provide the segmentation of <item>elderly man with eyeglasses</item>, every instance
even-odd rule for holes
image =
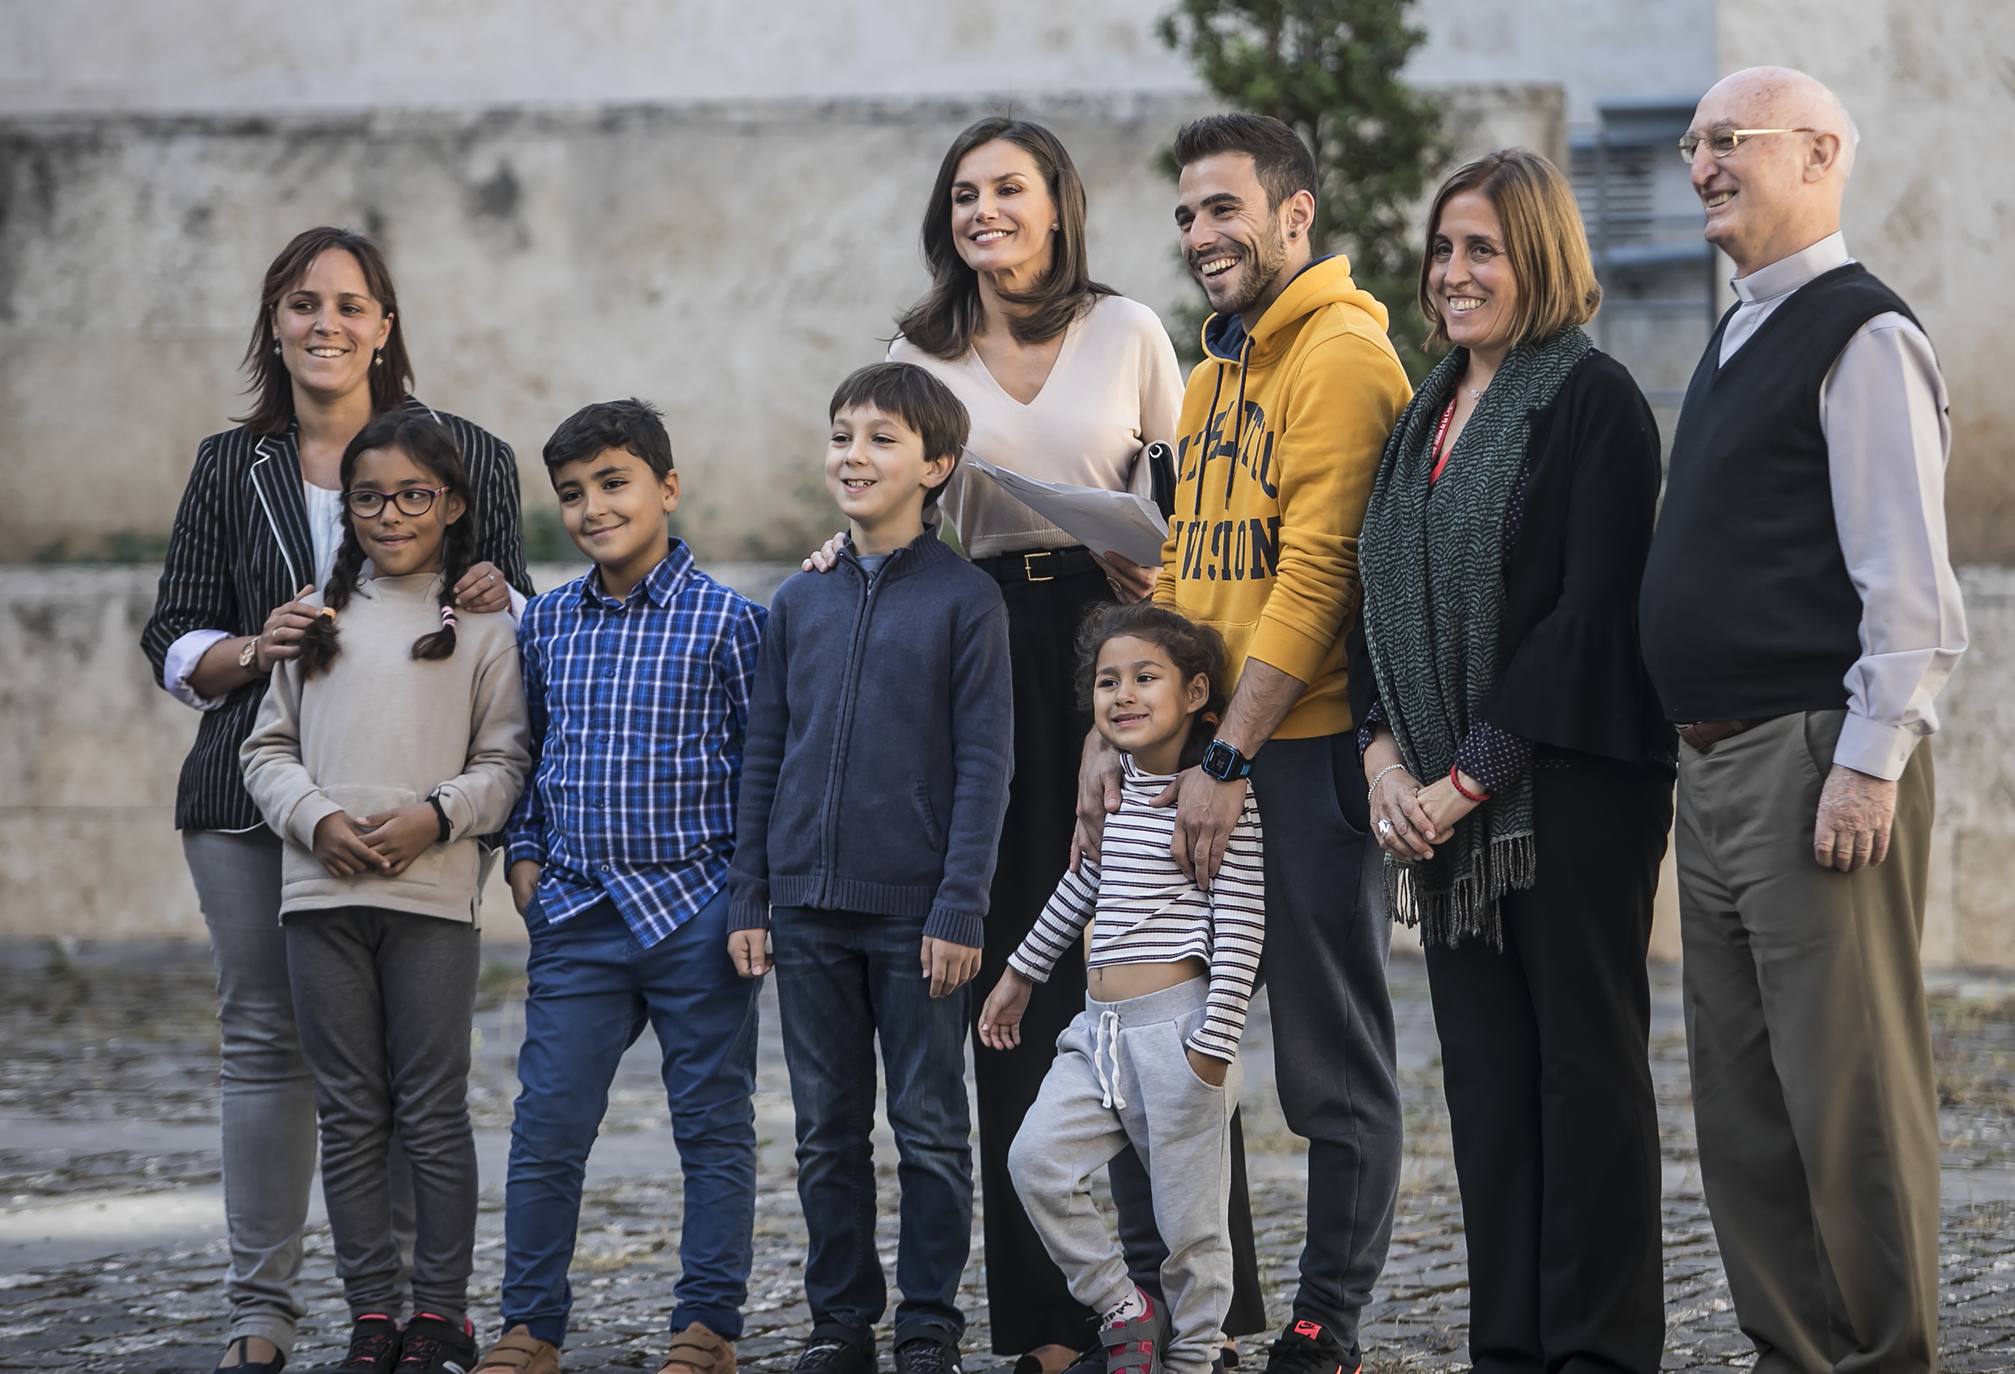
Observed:
[[[1642,586],[1641,631],[1647,666],[1681,741],[1677,831],[1686,1015],[1703,1181],[1741,1327],[1758,1348],[1757,1371],[1930,1371],[1937,1356],[1939,1138],[1920,958],[1933,792],[1934,699],[1965,647],[1964,613],[1947,552],[1942,480],[1949,442],[1945,390],[1930,343],[1902,300],[1850,257],[1839,228],[1858,133],[1836,96],[1805,73],[1760,67],[1726,77],[1705,95],[1680,146],[1706,211],[1705,237],[1734,260],[1736,304],[1721,320],[1689,385],[1671,451],[1667,492]]]

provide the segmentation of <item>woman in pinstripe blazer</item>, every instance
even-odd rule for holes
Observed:
[[[296,655],[309,614],[296,598],[326,581],[340,540],[341,505],[336,472],[342,450],[372,416],[394,407],[425,408],[406,391],[412,379],[390,275],[376,246],[360,235],[327,227],[300,233],[269,266],[245,364],[257,401],[240,427],[203,439],[177,515],[143,648],[162,687],[204,714],[181,773],[174,816],[212,940],[220,995],[224,1188],[232,1257],[228,1281],[232,1319],[221,1369],[271,1374],[284,1364],[301,1311],[294,1292],[317,1149],[310,1079],[297,1046],[280,918],[280,848],[243,786],[237,753],[257,714],[273,663]],[[456,588],[465,609],[496,610],[532,590],[524,567],[516,460],[507,444],[459,417],[433,412],[456,436],[469,470],[482,559]]]

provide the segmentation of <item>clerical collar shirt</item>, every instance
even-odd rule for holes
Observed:
[[[1898,779],[1918,741],[1938,729],[1934,701],[1967,645],[1962,597],[1948,554],[1943,477],[1951,443],[1945,386],[1929,339],[1909,318],[1891,311],[1873,317],[1851,337],[1821,384],[1820,422],[1826,440],[1835,521],[1845,564],[1863,604],[1859,630],[1863,653],[1847,674],[1848,710],[1833,762],[1876,777]],[[1719,364],[1724,366],[1784,300],[1817,277],[1853,261],[1839,232],[1731,282],[1739,302],[1722,335]]]

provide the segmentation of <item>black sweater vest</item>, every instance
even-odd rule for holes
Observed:
[[[1722,366],[1717,364],[1732,309],[1717,326],[1686,393],[1670,459],[1665,496],[1642,585],[1640,623],[1644,657],[1668,718],[1677,722],[1752,718],[1845,706],[1845,675],[1860,655],[1861,602],[1840,553],[1819,404],[1822,383],[1848,341],[1867,320],[1890,311],[1914,319],[1899,298],[1860,265],[1848,263],[1797,289]]]

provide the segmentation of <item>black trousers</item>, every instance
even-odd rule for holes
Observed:
[[[1077,773],[1090,716],[1076,706],[1075,635],[1086,611],[1110,598],[1103,574],[1095,570],[1039,582],[1005,582],[1001,588],[1008,610],[1014,709],[1014,774],[992,890],[981,968],[972,1002],[975,1015],[1064,874],[1074,822]],[[1019,1203],[1007,1165],[1008,1149],[1051,1064],[1056,1040],[1086,1001],[1086,972],[1080,952],[1062,958],[1025,1013],[1020,1047],[1003,1053],[974,1043],[986,1280],[993,1348],[996,1354],[1017,1355],[1048,1343],[1082,1348],[1092,1335],[1094,1315],[1075,1302]],[[1234,1252],[1234,1298],[1226,1332],[1249,1335],[1266,1327],[1238,1120],[1235,1115],[1231,1223]],[[1111,1165],[1114,1189],[1124,1197],[1149,1197],[1146,1173],[1130,1150]],[[1122,1228],[1131,1267],[1137,1269],[1138,1240]]]
[[[1537,886],[1503,899],[1504,949],[1480,940],[1426,951],[1464,1219],[1470,1282],[1470,1355],[1477,1374],[1657,1371],[1664,1339],[1658,1126],[1648,1061],[1649,992],[1646,963],[1657,877],[1672,815],[1672,777],[1664,771],[1542,751],[1534,763]]]

